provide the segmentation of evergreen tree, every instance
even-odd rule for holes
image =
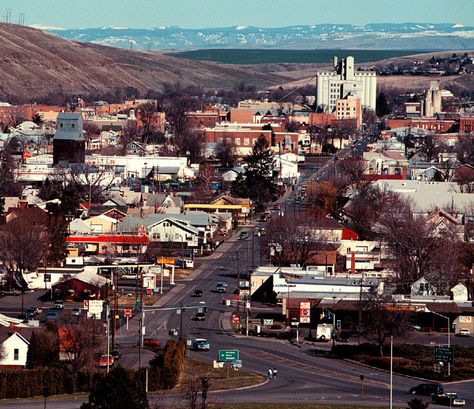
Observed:
[[[82,405],[80,409],[144,409],[148,408],[148,401],[144,386],[143,380],[136,376],[133,372],[122,367],[118,367],[113,369],[108,375],[98,381],[96,385],[91,390],[89,397],[89,401]]]
[[[268,142],[262,133],[253,146],[252,153],[247,159],[248,166],[245,175],[239,175],[233,183],[231,187],[231,191],[234,196],[241,197],[247,197],[253,200],[258,210],[262,209],[265,203],[273,200],[276,196],[276,186],[274,182],[274,165],[273,152]]]
[[[377,96],[376,105],[376,113],[378,117],[382,117],[391,113],[391,108],[384,93],[382,92]]]
[[[27,355],[27,362],[26,364],[27,368],[32,369],[42,367],[53,367],[59,363],[59,340],[56,333],[48,332],[44,331],[40,332],[33,331],[31,337]]]

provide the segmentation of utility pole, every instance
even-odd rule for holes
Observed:
[[[109,301],[107,301],[106,309],[107,329],[107,373],[109,373],[110,369],[110,308]]]

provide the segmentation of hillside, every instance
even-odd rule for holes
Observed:
[[[260,88],[285,82],[285,78],[276,74],[261,73],[251,69],[208,62],[194,61],[165,56],[155,52],[142,52],[77,42],[68,41],[32,28],[10,24],[0,23],[0,73],[0,100],[12,96],[27,100],[34,99],[52,92],[77,93],[85,93],[131,86],[143,91],[150,89],[160,90],[165,83],[180,82],[184,84],[200,85],[206,88],[230,88],[243,81],[248,84],[252,84]]]

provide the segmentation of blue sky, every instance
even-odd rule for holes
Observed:
[[[25,13],[25,21],[27,25],[38,24],[70,28],[110,26],[144,28],[174,25],[189,28],[220,27],[238,25],[249,25],[265,27],[279,27],[288,25],[334,23],[362,24],[388,22],[421,22],[438,23],[443,22],[470,25],[474,24],[474,0],[311,0],[0,0],[0,14],[3,18],[6,9],[12,9],[12,21],[17,21],[19,13]]]

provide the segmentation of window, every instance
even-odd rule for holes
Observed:
[[[71,125],[73,129],[75,126],[75,124],[73,123]]]
[[[250,144],[250,138],[244,138],[244,145],[249,146]]]
[[[15,348],[14,351],[14,360],[17,361],[19,360],[19,349]]]
[[[240,145],[241,143],[241,138],[237,138],[236,137],[235,142],[236,145]]]
[[[152,236],[153,239],[159,240],[160,238],[160,233],[153,233]]]

